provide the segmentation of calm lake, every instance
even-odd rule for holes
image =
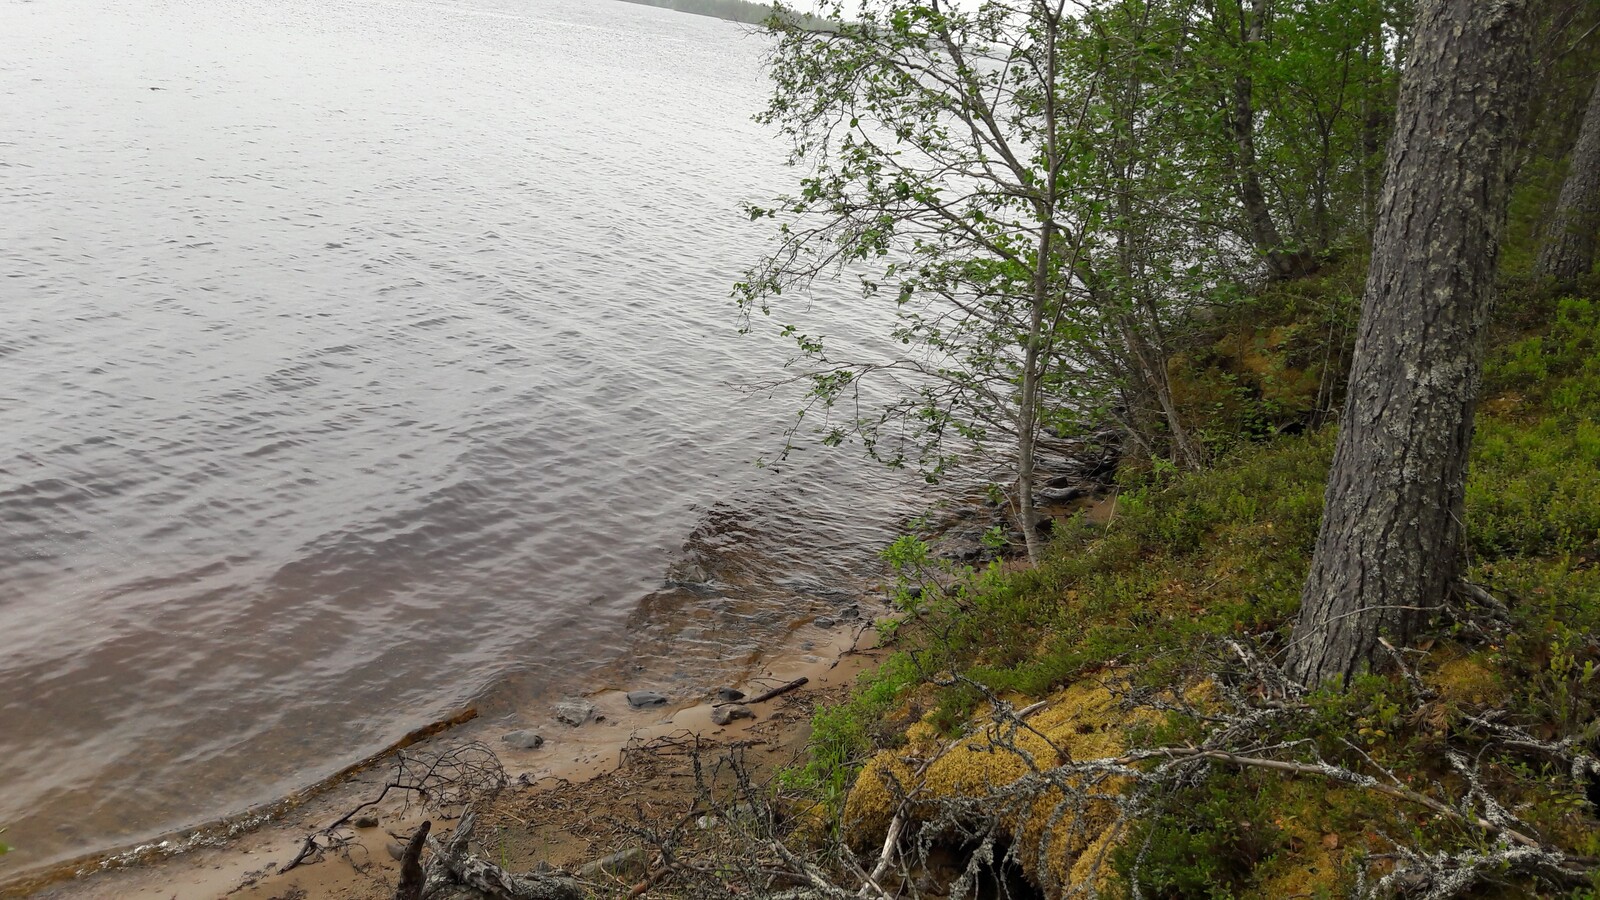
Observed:
[[[752,464],[778,447],[797,401],[747,397],[739,386],[780,375],[786,347],[763,326],[741,338],[728,289],[767,240],[737,209],[795,184],[778,139],[749,119],[764,101],[763,40],[733,24],[605,0],[0,0],[0,764],[0,825],[16,851],[0,858],[0,878],[241,810],[309,783],[470,702],[497,713],[604,686],[662,688],[686,700],[749,663],[755,647],[862,588],[907,501],[904,483],[849,452],[804,451],[778,470]],[[841,295],[811,309],[820,331],[860,343],[883,331],[880,315]],[[669,578],[712,585],[662,593]]]

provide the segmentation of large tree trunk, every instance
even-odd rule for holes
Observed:
[[[1570,157],[1568,171],[1536,265],[1536,273],[1565,283],[1592,272],[1595,262],[1597,236],[1600,237],[1600,81],[1597,81],[1576,143]]]
[[[1403,642],[1444,599],[1460,572],[1462,549],[1461,512],[1473,416],[1482,363],[1482,335],[1489,310],[1520,112],[1531,80],[1529,57],[1536,0],[1423,0],[1418,11],[1414,46],[1403,79],[1345,410],[1326,494],[1326,507],[1288,658],[1289,672],[1305,684],[1345,680],[1375,662],[1380,636]]]

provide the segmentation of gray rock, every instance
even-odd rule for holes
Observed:
[[[722,687],[717,690],[715,695],[718,702],[729,703],[744,699],[746,695],[745,693],[736,689],[729,687]]]
[[[756,713],[747,706],[743,705],[734,705],[714,708],[711,714],[711,719],[714,724],[720,726],[725,726],[736,720],[749,718],[753,719]]]
[[[645,874],[648,866],[648,854],[642,848],[630,848],[606,856],[586,864],[578,870],[579,878],[593,880],[605,875],[616,877],[636,878]]]
[[[669,698],[665,695],[655,691],[642,690],[627,692],[626,697],[631,707],[637,709],[667,705]]]
[[[376,815],[368,814],[364,814],[353,819],[352,824],[355,828],[362,829],[368,829],[377,827],[380,821]]]
[[[752,804],[746,803],[738,803],[722,811],[724,815],[712,814],[703,815],[696,820],[697,827],[703,830],[717,827],[722,824],[725,817],[727,821],[752,820],[759,820],[760,810]]]
[[[545,740],[539,733],[524,729],[511,732],[502,736],[502,740],[513,747],[519,749],[536,749],[542,746]]]
[[[1065,505],[1088,495],[1090,490],[1081,486],[1073,486],[1064,488],[1041,491],[1035,499],[1037,504],[1042,506]]]
[[[851,621],[858,620],[861,616],[861,611],[859,606],[853,604],[840,610],[837,615],[841,621]]]
[[[390,857],[396,861],[400,861],[403,858],[405,847],[396,841],[388,841],[385,848]]]
[[[593,703],[580,699],[570,699],[557,704],[554,709],[554,716],[558,721],[573,727],[577,727],[585,724],[595,716],[597,710]]]
[[[826,629],[834,627],[838,623],[834,618],[827,616],[818,616],[813,622],[817,627]]]

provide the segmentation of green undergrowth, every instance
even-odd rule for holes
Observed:
[[[1334,428],[1286,427],[1287,418],[1223,449],[1212,467],[1199,473],[1146,472],[1124,485],[1103,525],[1078,518],[1058,523],[1045,557],[1035,569],[971,571],[946,590],[901,594],[907,612],[893,632],[893,653],[844,703],[817,712],[808,765],[787,773],[787,784],[839,807],[862,760],[903,740],[906,727],[921,721],[952,735],[982,709],[983,693],[949,675],[958,674],[1018,703],[1046,697],[1079,679],[1107,672],[1149,689],[1183,683],[1211,664],[1200,655],[1229,637],[1269,655],[1282,649],[1314,546]],[[1421,789],[1461,796],[1467,786],[1442,763],[1448,750],[1476,759],[1495,794],[1546,841],[1577,855],[1600,856],[1600,825],[1584,789],[1549,759],[1493,744],[1469,719],[1488,710],[1542,740],[1600,740],[1600,443],[1600,302],[1593,284],[1573,296],[1514,284],[1496,319],[1478,421],[1466,505],[1471,579],[1505,601],[1510,621],[1489,632],[1463,621],[1437,619],[1415,649],[1414,680],[1397,672],[1362,677],[1345,692],[1315,695],[1311,713],[1277,738],[1311,741],[1332,759],[1367,772],[1379,765]],[[1144,897],[1347,897],[1360,867],[1381,875],[1383,864],[1370,862],[1400,841],[1419,848],[1459,850],[1485,841],[1483,834],[1367,791],[1268,772],[1218,767],[1135,827],[1116,855],[1115,894],[1137,878]],[[1283,335],[1320,328],[1325,340],[1344,340],[1339,326],[1304,314],[1351,285],[1347,272],[1307,304],[1282,302],[1277,327],[1259,315],[1247,341],[1219,336],[1210,347],[1232,347],[1235,395],[1259,404],[1265,390],[1239,373],[1290,373],[1317,354]],[[1204,723],[1175,716],[1140,740],[1181,742],[1199,736]],[[1508,875],[1502,896],[1598,896],[1588,887],[1550,895]],[[1302,417],[1306,392],[1326,390],[1304,374],[1291,375]],[[1225,383],[1214,356],[1200,382]],[[1242,348],[1261,351],[1255,363],[1238,368]],[[1274,345],[1294,358],[1271,360]],[[903,542],[900,557],[919,559]]]
[[[1236,448],[1287,432],[1296,433],[1321,426],[1334,408],[1347,375],[1366,266],[1365,254],[1329,261],[1316,277],[1268,285],[1254,294],[1238,297],[1218,296],[1217,312],[1191,334],[1187,347],[1170,361],[1169,374],[1175,400],[1192,429],[1212,455],[1225,455]]]

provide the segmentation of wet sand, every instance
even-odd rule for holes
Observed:
[[[499,843],[509,869],[526,870],[541,862],[570,870],[616,849],[583,828],[606,810],[625,818],[643,795],[667,801],[688,801],[693,783],[673,776],[621,778],[625,748],[698,737],[715,746],[747,746],[760,766],[772,767],[797,760],[810,729],[810,711],[820,699],[840,697],[878,656],[870,626],[850,628],[800,627],[738,688],[751,695],[804,676],[809,681],[802,688],[752,707],[757,717],[717,727],[712,721],[713,700],[641,710],[630,709],[624,692],[610,689],[586,697],[598,710],[598,719],[578,728],[540,729],[547,742],[536,750],[513,749],[488,732],[491,723],[474,722],[413,744],[406,752],[428,753],[476,739],[491,745],[503,763],[511,785],[481,809],[481,820],[501,825]],[[425,817],[441,823],[439,813],[395,800],[373,808],[380,825],[350,830],[354,840],[341,851],[282,873],[305,837],[377,794],[390,771],[383,759],[262,826],[220,846],[197,849],[53,884],[33,893],[0,891],[0,897],[26,896],[82,900],[210,900],[227,896],[256,900],[384,900],[392,896],[399,870],[386,846],[410,834]],[[546,793],[570,792],[580,785],[584,800],[576,806],[540,803]],[[529,820],[528,808],[538,808],[538,822]]]

